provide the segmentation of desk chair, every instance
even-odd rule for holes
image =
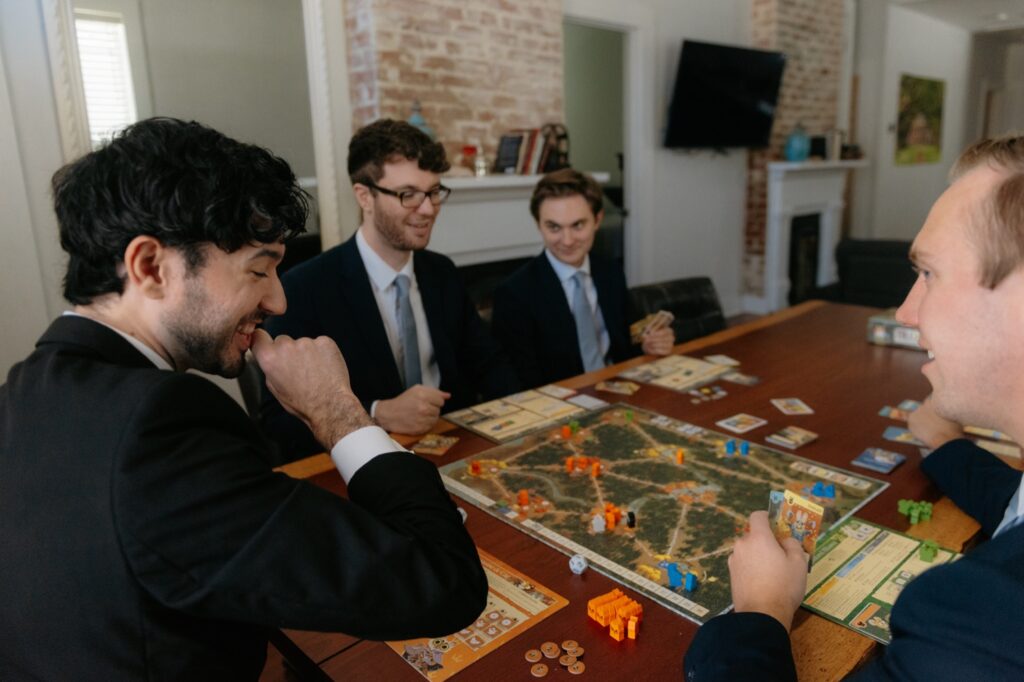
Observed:
[[[634,287],[629,291],[635,310],[641,317],[663,309],[673,313],[675,318],[672,324],[676,337],[676,343],[680,343],[724,329],[726,325],[720,302],[712,281],[707,277],[691,277]]]

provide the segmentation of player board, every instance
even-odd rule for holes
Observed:
[[[814,462],[751,442],[748,455],[726,453],[726,441],[736,438],[643,410],[619,404],[573,417],[580,426],[567,440],[556,426],[441,468],[446,487],[452,492],[568,555],[583,554],[592,567],[700,624],[730,608],[731,601],[727,560],[735,539],[742,534],[750,512],[767,508],[770,490],[790,489],[825,506],[824,528],[849,515],[888,486],[884,482]],[[600,530],[599,518],[608,504],[621,510],[624,517],[612,530]],[[834,484],[835,498],[823,499],[810,494],[816,481]],[[693,592],[671,584],[687,572],[695,573],[699,584]],[[635,529],[626,525],[629,512],[635,514]],[[599,459],[599,475],[593,476],[593,458]]]
[[[583,413],[583,408],[550,394],[548,386],[535,390],[528,390],[444,415],[444,419],[496,442],[502,443],[519,437],[531,431],[561,422],[571,416]]]
[[[671,355],[622,371],[618,376],[682,392],[704,384],[736,369],[732,366],[717,364],[681,355]]]

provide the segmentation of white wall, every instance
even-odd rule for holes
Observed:
[[[932,204],[946,187],[948,170],[965,145],[965,118],[968,102],[968,76],[971,51],[971,34],[966,30],[900,7],[878,8],[878,3],[861,2],[861,22],[858,28],[858,59],[861,101],[859,120],[859,137],[871,165],[867,171],[859,171],[855,187],[853,236],[911,240],[920,228]],[[894,163],[896,139],[895,129],[900,78],[902,74],[942,80],[945,84],[942,130],[942,156],[939,163],[899,166]]]

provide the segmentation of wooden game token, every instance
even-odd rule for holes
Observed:
[[[577,661],[576,657],[568,654],[564,654],[559,658],[559,662],[563,667],[568,667],[576,663]]]
[[[570,673],[575,675],[579,675],[583,673],[586,668],[585,664],[581,661],[577,661],[567,668]]]
[[[547,665],[541,663],[537,663],[531,667],[531,674],[535,677],[543,677],[547,675],[549,670]]]
[[[563,650],[567,652],[577,647],[578,643],[574,640],[569,639],[564,641],[561,646]]]
[[[578,659],[584,655],[585,649],[577,645],[576,647],[566,652],[567,654],[572,656]]]
[[[535,663],[541,660],[542,656],[540,650],[536,649],[529,649],[525,654],[525,658],[528,662]]]
[[[542,644],[540,648],[541,651],[546,658],[553,659],[558,657],[561,652],[557,644],[549,641]]]

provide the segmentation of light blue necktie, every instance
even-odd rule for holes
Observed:
[[[403,357],[403,374],[404,384],[406,389],[422,382],[416,325],[412,310],[409,296],[410,288],[410,280],[408,276],[400,273],[394,281],[397,290],[396,309],[396,316]]]
[[[605,366],[600,350],[597,328],[584,287],[584,273],[577,271],[572,278],[575,283],[575,288],[573,300],[573,313],[584,370],[588,372]]]

